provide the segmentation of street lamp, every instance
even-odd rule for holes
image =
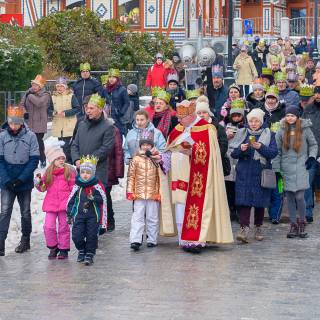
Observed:
[[[314,50],[312,56],[313,54],[313,59],[316,63],[319,59],[318,44],[318,0],[314,0]]]
[[[234,73],[232,65],[233,64],[232,53],[232,46],[233,26],[233,0],[228,0],[228,50],[227,67],[226,71],[225,84],[229,86],[231,84],[234,82]]]

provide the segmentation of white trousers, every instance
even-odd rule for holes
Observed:
[[[182,229],[184,218],[185,208],[185,204],[181,203],[176,203],[175,207],[176,225],[177,225],[178,235],[179,245],[183,244],[182,243],[181,239]]]
[[[159,232],[159,202],[152,200],[134,200],[134,210],[131,221],[130,239],[130,243],[142,243],[142,239],[145,227],[146,228],[147,242],[150,243],[157,244],[157,240]]]

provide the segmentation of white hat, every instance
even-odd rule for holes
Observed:
[[[207,112],[210,116],[213,116],[213,114],[210,110],[209,105],[207,102],[202,101],[197,103],[196,104],[196,114],[199,111]]]
[[[262,125],[264,122],[264,118],[265,112],[258,108],[256,108],[251,111],[250,112],[247,116],[247,120],[249,121],[253,118],[254,118],[258,119],[261,123]]]
[[[53,163],[52,162],[60,157],[62,157],[66,158],[65,153],[64,153],[62,148],[61,148],[65,143],[62,141],[52,141],[51,143],[47,143],[45,147],[45,155],[49,163]]]

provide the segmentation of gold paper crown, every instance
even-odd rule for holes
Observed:
[[[96,106],[101,109],[103,109],[105,105],[106,99],[103,98],[97,93],[92,95],[91,96],[89,100],[88,104],[92,104]]]
[[[277,81],[286,81],[287,79],[287,74],[283,72],[276,72],[274,76],[276,82]]]
[[[31,81],[31,83],[33,83],[37,84],[41,87],[44,87],[46,83],[46,79],[41,75],[37,75],[34,80]]]
[[[305,97],[310,97],[314,95],[314,88],[312,86],[308,85],[302,85],[300,88],[300,96]]]
[[[196,109],[196,105],[193,103],[188,102],[190,101],[185,100],[180,103],[177,103],[176,108],[176,113],[177,117],[182,118],[183,118],[190,115],[195,113]]]
[[[7,109],[7,114],[8,118],[24,118],[24,108],[21,106],[9,106]]]
[[[242,99],[237,99],[231,102],[231,108],[234,109],[244,109],[245,107],[245,101]]]
[[[90,71],[91,69],[91,67],[89,63],[87,62],[83,63],[81,63],[80,66],[80,71]]]
[[[186,93],[186,98],[187,100],[199,98],[198,97],[201,95],[199,90],[195,89],[196,90],[187,90]]]
[[[152,88],[151,91],[152,97],[156,97],[159,91],[160,90],[164,90],[161,88],[156,86]]]
[[[115,77],[120,78],[120,70],[118,69],[109,69],[108,74],[109,77]]]
[[[273,85],[271,86],[270,86],[267,92],[267,94],[273,94],[277,96],[279,95],[279,90],[277,86]]]
[[[96,166],[98,162],[99,159],[95,156],[91,155],[85,155],[87,156],[82,156],[80,159],[80,165],[86,163],[90,163]]]
[[[305,68],[303,67],[298,66],[297,69],[297,74],[300,75],[305,76]]]
[[[262,78],[257,78],[253,81],[253,85],[259,85],[257,84],[264,85],[264,82]]]
[[[109,77],[109,75],[102,75],[100,78],[101,82],[103,85],[108,83]]]
[[[262,67],[262,75],[266,75],[271,76],[274,74],[272,74],[272,70],[269,68],[264,67],[263,69]]]
[[[271,63],[280,63],[281,61],[281,57],[279,56],[271,56]]]
[[[156,97],[164,101],[168,104],[170,102],[171,96],[169,93],[163,90],[158,90]]]

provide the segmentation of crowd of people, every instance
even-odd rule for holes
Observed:
[[[320,117],[320,63],[314,63],[310,54],[312,49],[305,38],[295,49],[288,40],[279,39],[267,46],[263,39],[256,39],[249,54],[247,44],[242,45],[234,59],[235,82],[227,87],[223,79],[224,67],[218,54],[215,62],[190,80],[178,53],[165,60],[160,52],[155,57],[155,64],[149,68],[146,82],[151,94],[150,105],[140,108],[138,86],[133,84],[123,87],[119,70],[111,69],[99,81],[91,76],[89,63],[80,64],[80,78],[69,89],[66,77],[56,79],[55,91],[51,94],[45,90],[46,80],[40,74],[31,82],[31,86],[18,106],[9,106],[0,137],[1,212],[0,217],[0,256],[5,256],[5,246],[14,202],[17,197],[21,213],[21,240],[15,251],[20,254],[30,249],[30,236],[32,229],[30,204],[32,188],[46,193],[43,204],[45,215],[44,233],[50,259],[64,259],[68,257],[71,237],[78,251],[77,261],[91,266],[98,244],[98,236],[115,230],[115,214],[113,209],[111,191],[124,175],[124,167],[128,164],[126,198],[134,203],[129,240],[132,251],[139,251],[145,240],[148,248],[158,246],[158,236],[178,236],[179,245],[187,252],[199,253],[210,243],[233,243],[231,221],[237,221],[240,225],[236,238],[241,243],[250,243],[250,214],[254,210],[254,240],[264,240],[263,224],[266,211],[273,225],[280,222],[284,197],[287,199],[290,222],[286,238],[307,238],[306,224],[313,222],[314,203],[320,191],[319,162],[320,127],[316,124]],[[48,118],[52,119],[51,135],[56,138],[51,144],[44,144]],[[39,165],[43,173],[34,174]]]

